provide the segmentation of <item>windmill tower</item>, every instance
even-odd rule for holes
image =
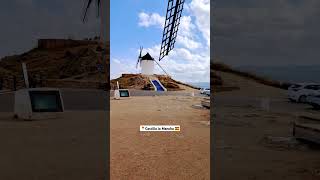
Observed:
[[[140,52],[137,62],[136,66],[137,68],[140,63],[141,70],[141,74],[146,75],[153,75],[154,73],[154,63],[155,61],[153,57],[148,53],[143,56],[142,57],[142,52],[143,48],[141,46],[140,48]]]

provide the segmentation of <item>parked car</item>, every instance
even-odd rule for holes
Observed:
[[[200,94],[207,94],[209,92],[210,95],[210,88],[201,88],[200,90]]]
[[[204,93],[205,95],[210,96],[210,89],[207,89]]]
[[[320,109],[320,95],[315,95],[317,96],[307,96],[307,100],[306,98],[307,103],[314,107],[316,109]]]
[[[296,95],[295,96],[296,92],[297,91],[303,88],[305,86],[302,84],[295,84],[288,87],[288,89],[287,94],[290,101],[295,101]]]
[[[305,103],[307,102],[307,97],[310,96],[315,96],[320,95],[320,85],[318,84],[295,84],[297,85],[293,85],[288,88],[288,98],[292,101],[296,102]]]
[[[289,92],[291,90],[297,90],[302,88],[307,84],[294,84],[288,87]]]

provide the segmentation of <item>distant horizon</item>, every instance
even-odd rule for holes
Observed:
[[[30,49],[26,49],[25,51],[19,52],[12,52],[15,54],[12,54],[0,56],[0,62],[3,58],[7,57],[21,55],[32,50],[37,48],[38,46],[38,40],[43,39],[50,39],[65,40],[70,40],[79,41],[88,39],[89,40],[91,38],[91,40],[95,40],[94,39],[92,39],[96,37],[90,37],[88,38],[89,37],[79,38],[63,38],[59,37],[61,38],[37,38],[34,46],[30,47]],[[99,37],[98,35],[97,37]]]
[[[282,65],[284,64],[276,65],[239,65],[233,66],[231,67],[238,68],[249,67],[264,68],[278,68],[293,67],[309,67],[320,66],[320,63],[316,64],[296,64]]]

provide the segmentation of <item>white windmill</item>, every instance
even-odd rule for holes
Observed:
[[[140,63],[141,70],[141,74],[146,75],[153,75],[154,73],[154,63],[155,61],[153,57],[148,53],[147,53],[143,56],[142,57],[142,52],[143,48],[141,46],[140,49],[140,53],[137,61],[136,68],[137,68]]]
[[[142,53],[143,47],[140,47],[140,51],[138,59],[136,64],[136,68],[138,68],[139,63],[140,64],[141,70],[141,74],[146,75],[153,75],[154,73],[154,67],[155,67],[154,63],[155,63],[168,75],[167,73],[160,65],[148,52],[143,56],[142,57]]]

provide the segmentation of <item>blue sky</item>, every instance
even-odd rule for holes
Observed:
[[[110,38],[112,45],[111,49],[113,55],[122,55],[124,50],[134,50],[131,48],[139,48],[139,42],[145,46],[150,46],[161,41],[162,30],[156,28],[150,29],[146,29],[139,27],[138,23],[139,19],[138,14],[141,12],[156,12],[160,14],[165,13],[166,9],[166,5],[163,0],[156,0],[152,1],[148,0],[124,0],[120,1],[112,0],[111,3],[111,8],[110,12],[111,16],[110,27],[111,27],[110,34],[111,32]],[[135,51],[132,53],[136,53]]]
[[[110,41],[111,39],[111,78],[119,77],[123,73],[138,73],[140,70],[135,68],[138,52],[141,45],[144,47],[144,53],[149,52],[156,60],[159,55],[164,20],[166,11],[167,1],[159,0],[127,0],[117,1],[113,0],[111,3]],[[187,0],[185,4],[182,18],[175,49],[164,59],[160,63],[173,78],[179,80],[187,82],[200,82],[209,81],[209,71],[210,52],[209,47],[210,29],[210,21],[209,17],[210,7],[210,0]],[[159,68],[155,69],[157,74],[163,74]]]

